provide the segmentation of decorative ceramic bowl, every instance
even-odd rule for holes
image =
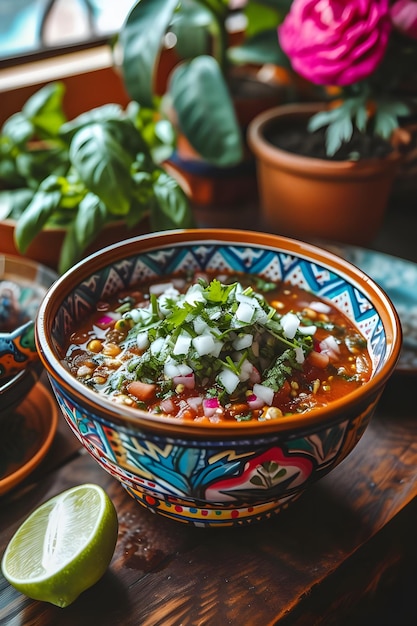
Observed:
[[[57,274],[48,268],[35,262],[10,255],[0,254],[0,413],[8,411],[21,402],[38,379],[43,367],[38,357],[34,337],[34,321],[41,301],[47,290],[57,278]]]
[[[397,314],[386,294],[365,274],[343,259],[311,245],[277,236],[243,231],[202,229],[155,234],[132,239],[93,255],[62,276],[48,292],[39,310],[36,327],[38,349],[65,418],[77,437],[101,467],[118,479],[135,499],[150,510],[175,520],[203,527],[237,526],[268,518],[299,497],[310,484],[329,472],[353,449],[364,432],[386,383],[395,368],[401,346],[401,329]],[[350,394],[314,412],[289,416],[275,421],[209,424],[171,419],[112,403],[73,378],[62,364],[64,345],[79,322],[94,310],[97,303],[143,281],[190,269],[197,270],[236,271],[261,275],[268,280],[284,280],[331,300],[346,313],[367,338],[373,365],[371,380]]]

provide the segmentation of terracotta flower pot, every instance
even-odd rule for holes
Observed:
[[[25,257],[47,266],[57,271],[61,247],[66,233],[65,229],[61,228],[55,228],[45,229],[40,232],[32,242],[24,255],[21,255],[16,246],[14,239],[14,232],[16,224],[16,220],[4,220],[0,222],[0,252],[6,254]],[[83,254],[83,258],[107,246],[124,240],[131,237],[147,233],[151,230],[147,219],[143,219],[135,228],[128,229],[123,221],[118,221],[104,227],[95,240]]]
[[[325,239],[360,245],[368,245],[376,235],[382,223],[391,190],[401,157],[396,151],[383,158],[354,161],[337,161],[301,156],[278,148],[267,140],[268,132],[286,127],[293,122],[305,121],[320,109],[320,104],[282,105],[262,113],[251,122],[248,129],[248,143],[256,158],[258,186],[264,225],[269,231],[302,239]]]

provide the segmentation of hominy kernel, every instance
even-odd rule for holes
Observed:
[[[133,405],[133,399],[128,396],[124,394],[118,394],[113,397],[114,402],[121,404]]]
[[[114,326],[115,329],[119,331],[126,332],[132,327],[132,325],[129,320],[123,319],[119,319],[121,320],[117,320]]]
[[[263,418],[268,420],[271,419],[276,419],[283,416],[282,412],[279,408],[275,407],[268,407],[264,413],[263,414]]]
[[[313,394],[317,394],[318,390],[319,392],[320,385],[320,381],[319,379],[315,379],[313,382],[313,388],[312,390]]]
[[[117,369],[121,366],[122,362],[121,361],[117,359],[107,358],[104,363],[105,366],[110,369]]]
[[[107,378],[103,376],[99,375],[95,375],[97,376],[93,376],[93,379],[94,383],[99,385],[104,384],[107,380]]]
[[[181,394],[184,390],[185,389],[185,385],[181,383],[176,386],[175,391],[177,394]]]
[[[307,307],[303,310],[303,314],[312,320],[317,318],[318,315],[317,312],[312,309]]]
[[[103,346],[103,348],[102,352],[107,356],[117,356],[121,351],[121,347],[116,344],[112,343],[108,343]]]
[[[87,345],[87,349],[92,352],[97,353],[101,352],[103,345],[101,341],[97,339],[92,339]]]
[[[84,378],[91,375],[93,372],[93,368],[87,365],[83,365],[79,367],[77,371],[77,377]]]

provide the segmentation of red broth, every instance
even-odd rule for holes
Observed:
[[[347,317],[332,304],[297,287],[284,283],[271,283],[255,276],[199,274],[188,277],[175,276],[120,294],[116,301],[98,303],[96,312],[71,336],[64,362],[74,377],[110,400],[160,415],[215,424],[224,420],[237,423],[253,420],[263,421],[277,419],[285,415],[308,412],[344,396],[365,383],[370,377],[372,366],[365,339]]]

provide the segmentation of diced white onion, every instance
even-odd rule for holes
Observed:
[[[169,414],[174,413],[175,409],[175,405],[171,398],[166,398],[160,402],[160,406],[161,408],[165,414]]]
[[[205,332],[209,327],[207,323],[205,322],[201,316],[197,316],[193,321],[193,326],[196,333],[200,335],[201,334]]]
[[[186,355],[191,345],[192,338],[188,333],[184,331],[185,332],[181,332],[177,339],[173,349],[173,354],[178,355]]]
[[[178,300],[179,292],[173,287],[172,287],[166,291],[158,297],[158,305],[160,310],[162,314],[166,316],[171,312],[171,308],[166,304],[171,300]],[[177,304],[180,305],[180,303]]]
[[[241,302],[238,307],[235,314],[236,319],[244,323],[248,323],[252,320],[254,313],[254,309],[253,305],[245,302]]]
[[[177,376],[186,376],[194,371],[189,366],[185,364],[181,364],[177,363],[174,359],[169,359],[164,365],[164,374],[166,378],[171,379]]]
[[[318,301],[314,301],[308,304],[309,308],[319,313],[323,313],[326,314],[330,312],[331,311],[331,307],[325,303],[323,302]]]
[[[192,305],[193,305],[198,302],[205,301],[205,299],[202,293],[202,288],[200,284],[195,284],[190,287],[184,297],[184,300],[188,303]]]
[[[246,359],[245,359],[241,365],[240,374],[239,373],[239,378],[242,382],[247,380],[251,377],[253,370],[253,366],[251,362]]]
[[[199,356],[207,355],[212,353],[215,347],[214,339],[212,335],[207,333],[196,337],[192,339],[192,343],[197,352]]]
[[[195,387],[195,378],[194,373],[192,373],[185,375],[181,375],[173,377],[173,383],[175,386],[179,385],[183,385],[185,388],[190,389],[194,389]]]
[[[211,354],[216,358],[218,358],[222,349],[224,345],[224,344],[222,341],[218,340],[214,340],[214,346],[213,350]]]
[[[226,391],[229,394],[233,393],[240,381],[238,376],[228,368],[224,368],[219,372],[218,377],[219,381]]]
[[[209,314],[209,319],[213,321],[215,321],[222,317],[222,311],[220,310],[216,310],[214,311],[210,311]]]
[[[300,324],[300,320],[294,313],[288,312],[282,316],[280,322],[283,329],[284,335],[289,339],[293,339]]]
[[[168,282],[170,283],[159,283],[151,285],[150,285],[149,289],[149,293],[152,294],[156,295],[160,295],[169,290],[170,289],[174,289],[174,286],[172,282]]]
[[[268,316],[266,312],[262,309],[260,307],[257,311],[256,309],[255,316],[256,322],[261,323],[259,324],[265,325],[268,320]]]
[[[239,350],[243,350],[251,346],[253,341],[253,337],[252,335],[248,333],[237,337],[233,342],[232,345],[234,349]]]
[[[336,357],[340,352],[340,348],[336,340],[332,335],[328,335],[326,338],[321,341],[319,345],[321,352],[327,353],[331,357]]]
[[[160,337],[156,339],[150,344],[150,350],[153,355],[158,355],[161,351],[165,345],[165,339],[166,338]]]
[[[142,308],[132,309],[128,314],[131,318],[135,324],[139,322],[142,322],[146,324],[150,319],[152,315],[150,308],[146,307],[148,308]]]
[[[262,399],[267,405],[271,405],[273,401],[274,395],[274,391],[270,388],[264,385],[260,384],[254,384],[253,389],[254,394],[258,397]]]
[[[240,293],[236,293],[236,301],[240,303],[245,303],[254,308],[255,307],[259,306],[259,305],[255,298]]]
[[[314,335],[317,330],[317,328],[315,325],[311,325],[307,326],[300,325],[298,329],[301,334],[306,335]]]
[[[303,349],[300,347],[295,347],[295,358],[297,363],[301,364],[305,361],[305,357]]]
[[[141,350],[146,350],[149,346],[149,344],[148,333],[145,331],[137,334],[136,341],[137,347]]]
[[[203,400],[201,396],[198,396],[194,397],[190,397],[187,399],[187,403],[188,403],[190,407],[196,411],[198,411],[198,410],[202,405]]]

